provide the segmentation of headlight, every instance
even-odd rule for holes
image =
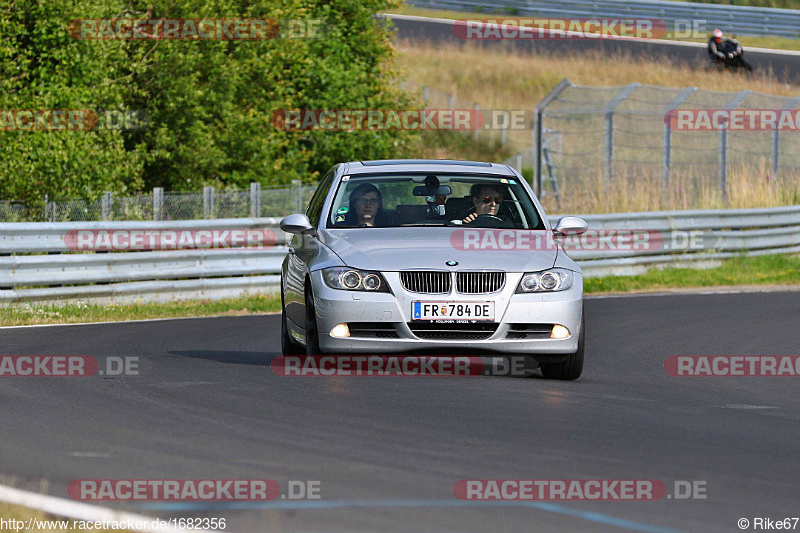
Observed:
[[[529,273],[524,274],[515,293],[547,292],[551,292],[567,290],[572,287],[574,279],[574,273],[568,270],[559,268],[555,268],[546,271]]]
[[[372,292],[390,292],[386,283],[380,273],[376,272],[366,271],[345,267],[336,267],[322,270],[323,280],[328,287],[336,289],[361,291]]]

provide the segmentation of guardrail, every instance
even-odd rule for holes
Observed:
[[[0,304],[23,301],[85,300],[102,301],[172,301],[176,299],[221,298],[278,291],[281,264],[286,252],[287,235],[280,230],[278,217],[160,222],[12,223],[0,224]],[[591,232],[598,231],[586,246],[579,237],[566,242],[569,255],[579,263],[586,277],[616,274],[637,274],[654,267],[671,266],[714,266],[724,259],[744,253],[748,255],[800,253],[800,206],[772,208],[731,210],[705,210],[584,215]],[[271,230],[275,237],[268,245],[254,248],[239,246],[225,248],[141,251],[79,252],[67,236],[76,231],[150,231]],[[657,237],[658,243],[640,248],[620,245],[608,230],[632,230]],[[550,216],[553,225],[560,216]]]
[[[171,301],[175,299],[221,298],[238,296],[247,293],[274,292],[278,288],[280,267],[286,252],[286,234],[279,229],[280,218],[243,218],[162,222],[142,222],[136,221],[65,223],[0,223],[0,302],[39,301],[83,299],[117,301]],[[146,251],[79,252],[69,234],[78,230],[93,232],[141,231],[146,232],[194,232],[266,230],[274,232],[274,239],[264,246],[247,248],[244,242],[232,242],[231,247]]]
[[[598,18],[631,18],[636,17],[661,19],[668,28],[682,28],[688,20],[691,31],[693,21],[700,25],[697,30],[708,34],[716,27],[729,34],[781,36],[793,38],[800,36],[800,10],[683,2],[663,0],[501,0],[490,2],[455,0],[407,0],[407,4],[425,8],[475,12],[505,13],[509,16],[520,15],[531,15],[553,17]]]

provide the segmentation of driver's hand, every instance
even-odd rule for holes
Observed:
[[[468,224],[476,219],[479,216],[475,213],[471,213],[471,214],[464,218],[462,221],[464,224]]]

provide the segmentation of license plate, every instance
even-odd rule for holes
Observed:
[[[456,302],[414,301],[412,304],[412,320],[471,320],[494,321],[494,302]]]

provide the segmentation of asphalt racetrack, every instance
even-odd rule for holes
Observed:
[[[576,39],[494,40],[466,41],[456,36],[453,30],[453,21],[394,15],[390,16],[396,28],[396,37],[419,43],[424,41],[450,44],[477,43],[490,49],[510,50],[531,55],[533,61],[538,53],[575,55],[597,51],[613,56],[619,54],[658,60],[668,59],[698,69],[706,68],[709,63],[706,44],[668,41],[664,40],[624,39]],[[800,83],[800,52],[745,48],[744,57],[752,65],[754,77],[771,73],[779,80],[788,83]],[[464,18],[476,17],[475,14],[464,13]],[[478,15],[478,18],[493,18],[487,15]],[[504,17],[495,16],[498,20]]]
[[[0,355],[74,355],[139,357],[139,377],[0,377],[0,473],[5,484],[66,498],[68,482],[80,479],[274,479],[285,493],[289,481],[319,481],[320,499],[261,502],[109,502],[108,506],[164,517],[226,517],[228,531],[348,532],[353,531],[738,531],[738,519],[797,517],[800,512],[800,398],[797,377],[670,377],[663,366],[670,355],[797,355],[800,344],[800,292],[777,292],[624,297],[586,300],[586,364],[582,378],[573,382],[548,381],[538,377],[344,377],[288,378],[275,375],[268,364],[279,354],[279,315],[156,321],[114,324],[0,329]],[[698,482],[706,498],[651,501],[474,502],[454,498],[453,485],[462,479],[653,479],[663,481],[670,496],[676,481]]]

